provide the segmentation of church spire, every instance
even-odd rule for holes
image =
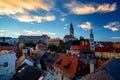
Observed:
[[[72,22],[70,25],[70,36],[71,34],[74,38],[74,30]]]

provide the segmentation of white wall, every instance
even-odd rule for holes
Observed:
[[[13,74],[14,76],[15,70],[15,64],[16,58],[17,60],[16,54],[0,54],[0,80],[10,80],[8,79],[12,78]],[[4,63],[8,63],[8,66],[4,67]]]

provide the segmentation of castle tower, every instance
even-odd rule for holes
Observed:
[[[71,34],[74,38],[74,29],[72,23],[70,24],[70,28],[69,32],[70,30],[70,36]]]
[[[94,36],[91,28],[90,33],[90,48],[93,52],[95,49]]]

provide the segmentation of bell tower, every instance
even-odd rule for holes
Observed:
[[[74,30],[72,22],[70,25],[70,31],[69,29],[70,35],[72,35],[73,38],[74,36]]]
[[[91,28],[90,33],[90,48],[93,52],[95,49],[94,36]]]

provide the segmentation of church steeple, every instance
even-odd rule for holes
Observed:
[[[70,25],[70,31],[69,29],[70,32],[70,36],[71,34],[74,38],[74,30],[72,22]]]
[[[90,48],[93,52],[95,49],[94,36],[91,28],[90,33]]]

